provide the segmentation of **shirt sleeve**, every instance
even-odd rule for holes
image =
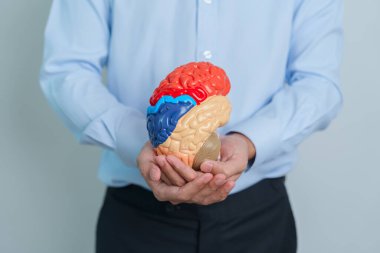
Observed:
[[[136,158],[140,149],[148,139],[145,116],[142,112],[122,104],[117,99],[102,82],[102,70],[107,62],[109,41],[111,32],[110,27],[111,12],[108,0],[82,0],[78,1],[54,0],[52,6],[45,33],[44,59],[40,77],[40,85],[50,104],[63,120],[65,124],[82,144],[96,145],[113,150],[122,158],[124,162],[132,166],[136,166]]]
[[[278,156],[294,151],[297,145],[314,132],[326,128],[331,121],[336,115],[342,104],[342,96],[339,85],[339,69],[341,60],[343,36],[342,27],[342,0],[305,0],[300,3],[295,10],[293,20],[292,33],[287,68],[286,84],[271,97],[269,102],[245,120],[231,127],[231,131],[240,132],[249,138],[254,144],[256,148],[256,154],[255,161],[252,167],[257,167],[274,159]]]

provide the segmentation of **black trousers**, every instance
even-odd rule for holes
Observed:
[[[206,206],[191,204],[185,204],[173,205],[168,202],[158,202],[152,193],[136,185],[131,185],[121,188],[107,188],[105,200],[100,212],[97,226],[96,253],[124,253],[128,252],[137,253],[163,253],[222,253],[226,252],[231,253],[296,253],[296,232],[294,220],[283,178],[263,180],[247,189],[229,196],[225,201]]]

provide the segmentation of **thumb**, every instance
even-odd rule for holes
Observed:
[[[216,161],[208,160],[203,163],[202,163],[200,168],[203,172],[207,173],[211,173],[215,175],[218,174],[223,174],[227,176],[225,177],[229,177],[236,174],[240,172],[240,167],[238,161],[237,161],[233,159],[229,159],[231,160],[223,161]]]

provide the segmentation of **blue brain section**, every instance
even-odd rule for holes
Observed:
[[[177,124],[179,119],[185,114],[193,107],[195,106],[195,102],[190,96],[191,100],[187,98],[187,94],[174,99],[172,98],[170,99],[163,97],[158,101],[156,105],[148,108],[147,117],[147,127],[149,135],[150,140],[154,147],[156,147],[161,144],[165,142],[167,138],[171,135],[175,128]],[[160,103],[161,99],[164,101]]]
[[[149,106],[147,110],[147,114],[149,114],[156,113],[162,104],[167,103],[171,103],[186,102],[190,102],[194,105],[196,105],[196,102],[191,96],[187,95],[182,95],[175,98],[174,98],[171,96],[164,96],[153,106]]]

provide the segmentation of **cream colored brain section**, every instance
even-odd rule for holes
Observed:
[[[191,167],[193,164],[194,158],[196,154],[210,135],[218,128],[227,123],[229,119],[231,111],[231,106],[229,100],[224,96],[211,96],[199,105],[194,107],[178,121],[176,128],[167,140],[156,148],[157,154],[162,155],[174,155],[180,158],[183,162]]]

